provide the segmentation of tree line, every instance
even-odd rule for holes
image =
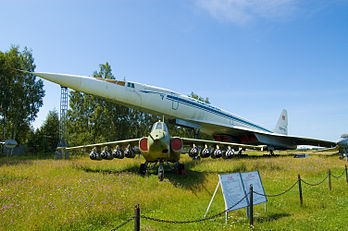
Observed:
[[[40,107],[42,106],[42,99],[45,94],[42,80],[38,79],[33,75],[29,73],[35,70],[35,66],[32,51],[27,48],[20,51],[18,46],[12,46],[8,52],[0,52],[0,91],[1,95],[0,104],[0,127],[2,130],[2,140],[10,139],[14,139],[21,144],[27,144],[27,153],[37,154],[54,153],[59,142],[59,113],[55,110],[50,111],[40,128],[35,129],[30,125],[36,117]],[[159,117],[130,108],[119,105],[105,99],[74,90],[70,90],[69,95],[69,108],[67,114],[68,146],[105,142],[123,139],[147,136],[153,123],[160,119]],[[99,65],[99,70],[95,71],[92,76],[96,78],[107,79],[116,79],[113,73],[110,64],[107,62]],[[172,124],[168,124],[169,129],[172,134],[183,136],[191,136],[190,131]],[[204,99],[196,94],[192,92],[190,96],[204,102],[209,103],[209,98]],[[17,71],[19,70],[25,70],[29,72]]]
[[[2,140],[13,139],[21,143],[26,142],[30,127],[31,124],[35,119],[39,110],[43,103],[42,99],[45,94],[43,88],[43,84],[42,80],[37,80],[35,76],[27,72],[22,72],[17,70],[26,70],[30,72],[34,71],[35,69],[34,59],[32,55],[32,51],[25,47],[21,52],[18,46],[11,46],[10,50],[5,52],[0,52],[0,124],[2,132]]]

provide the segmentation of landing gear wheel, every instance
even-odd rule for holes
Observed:
[[[140,167],[139,172],[141,175],[145,175],[147,171],[147,169],[146,164],[141,164]]]
[[[158,177],[160,181],[163,181],[164,175],[164,170],[163,163],[161,160],[158,170]]]
[[[158,177],[160,181],[163,181],[164,177],[164,171],[159,171],[158,173]]]

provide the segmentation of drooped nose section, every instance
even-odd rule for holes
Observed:
[[[47,80],[51,81],[60,85],[74,89],[80,89],[81,85],[81,80],[84,79],[90,79],[92,78],[82,76],[74,75],[61,74],[51,73],[37,72],[33,72],[33,74]]]

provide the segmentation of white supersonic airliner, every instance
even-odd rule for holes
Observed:
[[[133,108],[145,112],[166,117],[178,125],[188,127],[212,136],[217,141],[238,143],[248,145],[262,145],[273,154],[273,150],[296,149],[297,145],[310,145],[337,149],[342,154],[348,152],[348,137],[342,138],[335,142],[317,139],[291,136],[288,135],[288,118],[287,111],[283,110],[276,125],[275,129],[271,130],[263,127],[253,122],[219,108],[192,98],[188,96],[166,89],[130,81],[121,81],[113,79],[102,79],[91,77],[63,74],[36,72],[31,73],[42,78],[66,87],[83,92],[108,99],[118,104]]]

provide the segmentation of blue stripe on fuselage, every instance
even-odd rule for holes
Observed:
[[[177,97],[178,96],[167,95],[167,97],[166,98],[171,101],[173,101],[198,108],[205,111],[228,118],[248,126],[259,129],[263,131],[269,132],[272,133],[272,132],[268,130],[257,125],[253,124],[249,122],[233,116],[225,113],[223,112],[219,109],[212,106],[208,105],[204,103],[192,101]]]

